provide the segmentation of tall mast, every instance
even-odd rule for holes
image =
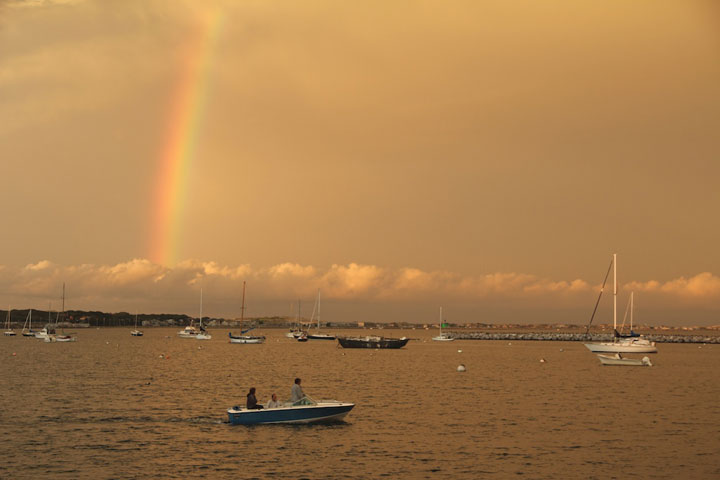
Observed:
[[[242,329],[244,321],[245,298],[245,296],[246,283],[244,280],[243,282],[243,291],[242,295],[241,314],[241,327],[240,325],[241,331],[241,335],[242,333]]]
[[[200,296],[200,310],[199,308],[200,317],[199,321],[201,332],[202,330],[202,311],[203,291],[201,287]]]
[[[633,324],[633,320],[634,300],[634,292],[635,291],[631,292],[630,303],[630,331],[632,335]]]
[[[617,326],[617,254],[613,254],[614,281],[613,314],[613,322],[614,330],[613,335],[616,330]]]
[[[442,325],[443,321],[442,320],[442,306],[440,306],[439,314],[440,336],[442,336]]]
[[[317,309],[317,329],[319,332],[320,328],[320,289],[318,289]]]

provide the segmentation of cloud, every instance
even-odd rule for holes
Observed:
[[[45,260],[22,267],[0,266],[0,291],[6,292],[14,305],[25,301],[25,307],[44,308],[49,300],[58,305],[63,283],[66,287],[67,304],[73,309],[116,311],[141,309],[145,311],[186,313],[195,311],[201,287],[206,301],[218,315],[236,316],[241,296],[243,281],[247,282],[248,302],[256,305],[255,312],[259,315],[266,305],[286,305],[296,299],[313,299],[320,288],[323,298],[338,304],[377,304],[414,305],[443,302],[505,308],[509,304],[530,310],[541,308],[582,308],[591,305],[600,287],[581,279],[555,280],[518,272],[498,272],[475,276],[445,271],[426,271],[412,267],[394,269],[358,263],[334,264],[327,268],[288,262],[260,268],[249,265],[230,266],[211,261],[186,260],[171,268],[156,264],[146,259],[137,258],[112,265],[61,265]],[[716,305],[720,297],[720,278],[707,272],[687,278],[683,277],[668,281],[628,282],[623,289],[647,293],[645,305],[658,307],[680,297],[700,307]]]
[[[631,282],[625,285],[625,290],[667,294],[680,297],[702,299],[716,299],[720,298],[720,278],[709,272],[704,272],[688,278],[682,277],[665,282],[660,282],[655,280],[651,280],[646,282]]]

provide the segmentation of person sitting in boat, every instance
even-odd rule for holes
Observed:
[[[255,395],[256,389],[255,387],[251,387],[248,394],[247,395],[247,403],[246,405],[247,409],[263,409],[263,406],[259,404],[258,403]]]
[[[295,403],[303,399],[305,395],[301,387],[301,378],[295,378],[294,384],[291,389],[291,397],[290,402]]]
[[[270,401],[268,401],[266,408],[277,408],[281,406],[280,402],[277,399],[277,394],[273,393]]]

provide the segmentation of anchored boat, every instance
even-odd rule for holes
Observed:
[[[619,352],[614,355],[608,355],[598,354],[597,356],[600,361],[602,365],[627,366],[652,366],[650,359],[646,356],[641,359],[629,358],[622,357]]]
[[[406,337],[399,338],[391,338],[376,336],[366,336],[364,337],[337,337],[339,344],[344,348],[374,348],[395,349],[399,349],[405,346],[410,339]]]

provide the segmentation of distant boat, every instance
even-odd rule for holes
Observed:
[[[195,340],[210,340],[212,337],[206,330],[203,326],[202,301],[202,288],[200,291],[200,301],[199,332],[195,336]]]
[[[619,352],[612,356],[608,355],[598,354],[597,356],[600,361],[602,365],[623,366],[652,366],[650,359],[646,356],[641,359],[629,358],[622,357]]]
[[[134,328],[135,329],[130,332],[131,336],[135,336],[138,337],[143,336],[143,332],[138,330],[137,327],[137,322],[138,316],[136,311],[135,319],[135,323]]]
[[[440,324],[440,334],[437,336],[432,338],[433,341],[452,341],[455,339],[454,338],[442,333],[443,322],[444,322],[442,314],[442,307],[440,307],[440,316],[439,320]]]
[[[392,338],[377,336],[366,336],[364,337],[337,337],[339,344],[344,348],[368,348],[399,349],[403,347],[408,343],[409,339],[405,337],[399,338]]]
[[[323,334],[320,333],[320,291],[318,288],[318,294],[316,303],[317,319],[317,324],[316,333],[312,334],[308,333],[307,338],[311,340],[334,340],[337,338],[333,335]],[[316,313],[314,309],[313,314]],[[312,316],[311,318],[311,324],[312,322]]]
[[[280,407],[257,410],[236,406],[228,409],[228,422],[234,425],[285,424],[328,423],[341,421],[354,407],[353,403],[340,402],[333,400],[325,400],[315,401],[306,396],[301,400],[293,404],[287,403]]]
[[[192,318],[191,320],[191,324],[190,325],[185,327],[183,330],[179,331],[177,335],[181,338],[194,338],[198,335],[199,331],[193,324],[194,320]]]
[[[300,320],[300,301],[298,298],[298,304],[296,314],[296,318],[294,327],[288,332],[284,335],[288,338],[299,339],[299,337],[303,336],[307,337],[305,332],[302,330]],[[307,338],[304,339],[307,340]]]
[[[23,325],[22,336],[27,337],[35,337],[36,332],[32,330],[32,309],[30,309],[26,318],[25,324]]]
[[[56,316],[55,329],[54,327],[55,334],[48,333],[44,338],[45,343],[64,342],[73,342],[77,341],[77,337],[71,334],[67,335],[65,334],[63,329],[61,328],[62,333],[58,334],[56,331],[61,318],[65,319],[65,283],[63,283],[62,300],[62,311]]]
[[[231,331],[228,334],[229,338],[229,342],[235,344],[262,344],[265,340],[265,336],[242,335],[252,330],[252,328],[245,330],[242,329],[244,321],[245,297],[246,283],[247,282],[243,281],[243,289],[241,309],[241,316],[240,325],[241,335],[233,335]]]
[[[6,320],[6,330],[4,331],[4,335],[7,336],[16,336],[16,333],[12,329],[10,326],[11,314],[11,310],[9,306],[8,309]]]
[[[619,338],[617,332],[617,254],[613,254],[613,259],[611,265],[613,268],[614,281],[613,300],[613,342],[588,343],[584,345],[593,353],[656,353],[657,349],[654,342],[651,342],[646,339],[641,337]],[[590,322],[591,323],[604,288],[605,282],[604,282]]]
[[[296,338],[297,341],[300,342],[306,342],[308,341],[308,337],[307,333],[303,332],[301,332]]]

